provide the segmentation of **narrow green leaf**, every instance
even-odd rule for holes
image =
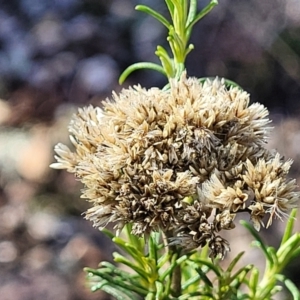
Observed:
[[[272,258],[273,265],[276,265],[274,266],[278,265],[278,257],[276,251],[277,250],[273,247],[269,246],[268,248],[267,246],[267,250],[268,252]]]
[[[164,281],[165,288],[164,295],[165,298],[163,299],[168,299],[170,294],[171,294],[172,280],[172,278],[170,277],[165,280]]]
[[[187,22],[188,15],[189,11],[190,3],[187,3],[191,1],[189,1],[181,0],[181,4],[183,13],[183,18],[181,24],[182,22],[182,30],[185,31],[185,29]]]
[[[105,228],[100,231],[102,232],[110,238],[113,239],[115,236],[116,235],[107,229]]]
[[[241,300],[249,300],[249,298],[250,300],[249,295],[245,294],[241,294],[243,295],[240,295],[238,299]]]
[[[231,273],[233,269],[237,263],[243,255],[246,252],[244,251],[242,252],[240,252],[232,261],[228,267],[227,270],[228,273]]]
[[[104,270],[106,269],[99,268],[101,269],[84,268],[84,271],[89,275],[91,274],[95,276],[102,277],[102,274],[105,273],[113,273],[112,271],[108,272],[106,271],[109,269]]]
[[[119,83],[122,84],[131,73],[137,70],[142,69],[149,69],[160,72],[161,73],[166,76],[166,73],[164,69],[159,65],[154,63],[146,62],[140,62],[132,65],[125,69],[119,78]]]
[[[165,0],[166,3],[171,16],[172,20],[174,19],[174,7],[173,0]]]
[[[149,292],[146,297],[145,300],[155,300],[155,292]]]
[[[282,291],[283,287],[278,285],[274,286],[270,293],[271,297],[272,296],[276,294],[281,291]]]
[[[171,255],[170,252],[167,252],[161,256],[158,260],[157,265],[158,269],[159,269],[168,261],[169,261]]]
[[[157,245],[157,248],[162,249],[160,248],[164,247],[163,243],[161,243],[161,235],[162,235],[160,231],[158,232],[155,231],[151,233],[151,235],[155,244]]]
[[[178,35],[174,30],[170,31],[170,34],[167,39],[170,44],[170,45],[173,50],[172,52],[174,53],[181,54],[179,53],[184,54],[185,50],[185,46],[186,46],[179,35]],[[181,63],[183,63],[183,61],[177,61]],[[182,60],[185,58],[183,57],[181,57]],[[178,56],[177,59],[178,60]]]
[[[93,293],[94,292],[101,290],[103,287],[104,286],[108,284],[108,281],[104,280],[101,281],[101,282],[94,284],[90,287],[90,289]]]
[[[194,19],[197,13],[197,0],[190,0],[190,4],[187,20],[186,25],[186,29],[189,25]]]
[[[125,295],[131,299],[136,299],[136,300],[140,299],[140,294],[126,289],[117,285],[113,286],[112,287],[118,292],[124,293],[123,294],[121,298],[121,299],[125,299],[124,297]],[[108,285],[107,285],[105,286],[110,286]]]
[[[119,277],[112,274],[110,274],[103,272],[101,274],[100,270],[89,270],[89,273],[92,273],[98,276],[101,281],[100,282],[104,280],[109,282],[109,285],[112,286],[114,285],[124,289],[127,291],[132,291],[137,293],[140,295],[146,295],[147,293],[147,291],[143,288],[141,288],[133,284],[133,285],[129,283],[129,284],[125,282]]]
[[[157,256],[156,245],[151,235],[150,234],[148,245],[149,253],[149,257],[155,261],[155,265],[157,265]]]
[[[245,266],[237,271],[234,275],[231,276],[231,280],[236,279],[234,278],[239,278],[240,282],[242,280],[244,280],[244,278],[249,272],[249,271],[253,269],[255,267],[251,264],[250,264],[246,266]]]
[[[290,238],[292,234],[297,213],[297,209],[293,209],[290,214],[289,218],[287,222],[283,236],[281,241],[281,245],[282,245]]]
[[[172,273],[172,272],[175,268],[177,266],[188,257],[185,255],[181,257],[177,260],[176,261],[177,255],[178,254],[174,254],[171,262],[169,267],[159,276],[159,281],[162,282],[163,282],[166,277]]]
[[[168,53],[165,48],[161,47],[163,46],[158,45],[157,48],[156,52],[154,53],[158,56],[163,57],[168,60],[170,60],[169,54]]]
[[[169,56],[166,50],[161,46],[157,46],[157,50],[155,53],[156,56],[158,56],[162,64],[164,72],[165,72],[164,75],[165,75],[169,78],[170,77],[174,77],[174,69],[172,60]]]
[[[183,264],[181,269],[182,275],[182,284],[196,277],[199,277],[199,275],[196,271],[197,268],[201,267],[202,272],[205,274],[209,273],[208,272],[208,268],[205,266],[198,266],[200,265],[190,261],[189,262],[185,262],[185,264]]]
[[[119,254],[115,252],[114,254],[113,252],[114,260],[117,262],[122,263],[128,266],[129,267],[141,276],[146,280],[148,280],[148,276],[147,272],[143,271],[145,270],[143,269],[138,266],[137,266]]]
[[[275,288],[273,284],[268,284],[263,287],[263,291],[261,288],[260,291],[258,300],[259,299],[270,299],[271,294],[272,295],[274,288]]]
[[[126,293],[122,292],[121,292],[119,287],[114,287],[110,285],[105,285],[100,289],[106,292],[108,294],[112,296],[117,300],[129,300],[138,299],[132,295],[127,295]]]
[[[196,300],[203,299],[211,300],[216,298],[214,296],[211,292],[205,291],[206,292],[197,291],[196,292],[192,292],[181,296],[177,299],[180,300],[189,300],[194,298],[192,297],[198,297],[194,299]],[[206,298],[199,298],[199,296],[208,297]]]
[[[202,270],[201,268],[196,268],[196,272],[200,275],[201,280],[203,280],[203,281],[207,286],[212,287],[213,287],[213,285],[209,279],[206,275]]]
[[[127,237],[129,240],[131,245],[135,247],[138,251],[144,253],[145,241],[143,237],[139,237],[131,233],[132,229],[132,225],[133,224],[129,223],[125,225],[125,229]]]
[[[258,246],[261,248],[267,259],[270,264],[273,265],[273,262],[272,257],[267,250],[267,248],[263,241],[255,229],[247,222],[243,220],[240,221],[240,222],[252,235],[256,240]]]
[[[194,51],[194,45],[193,44],[189,44],[188,47],[187,46],[184,56],[185,54],[185,58],[193,49]]]
[[[137,10],[146,13],[150,15],[156,19],[166,27],[169,28],[170,24],[171,25],[165,17],[164,17],[159,13],[149,7],[145,5],[138,5],[134,8]]]
[[[102,262],[101,261],[101,266],[105,267],[109,269],[110,269],[113,274],[121,277],[124,281],[128,281],[131,283],[143,288],[143,287],[139,282],[139,276],[135,274],[135,275],[129,273],[120,269],[119,267],[114,265],[109,262],[104,262],[106,261]]]
[[[209,255],[209,247],[207,243],[205,246],[201,248],[200,253],[200,257],[199,258],[203,260],[204,260],[208,259]],[[195,252],[198,253],[199,253],[199,252]]]
[[[126,242],[122,239],[118,237],[114,237],[112,241],[120,247],[136,261],[142,267],[144,267],[144,262],[142,258],[144,257],[144,253],[139,252],[138,249]]]
[[[249,272],[253,267],[253,265],[249,265],[241,269],[232,276],[231,279],[233,279],[231,283],[230,282],[230,287],[234,288],[237,290],[239,289],[242,284],[247,284],[249,287],[249,282],[250,281],[246,280],[246,277]]]
[[[218,267],[219,266],[217,266],[213,264],[208,261],[201,259],[193,259],[193,262],[195,262],[201,265],[201,264],[206,266],[211,270],[219,277],[222,275]]]
[[[161,282],[157,281],[155,283],[156,289],[156,293],[155,297],[157,297],[154,299],[162,299],[163,289],[163,284]]]
[[[176,19],[176,13],[178,18],[178,13],[182,12],[181,11],[181,5],[179,1],[177,0],[166,0],[168,8],[171,7],[172,11],[172,17],[173,24],[175,24],[177,20]],[[172,5],[169,6],[168,2],[169,3],[171,2]],[[171,12],[169,9],[170,13],[171,13]]]
[[[292,280],[287,279],[284,282],[284,283],[287,288],[291,293],[293,297],[294,300],[300,300],[300,295],[298,287],[291,281]]]
[[[253,298],[255,297],[255,294],[257,290],[257,288],[259,277],[259,270],[257,268],[253,268],[253,269],[250,276],[249,283],[249,288],[252,299]]]
[[[300,247],[294,251],[291,257],[291,259],[294,259],[298,257],[299,255],[300,257]]]
[[[193,26],[201,19],[211,11],[218,3],[218,1],[216,0],[212,0],[207,6],[200,11],[188,25],[186,29],[189,30],[190,30],[192,26]]]
[[[201,277],[198,273],[197,275],[195,275],[191,278],[182,284],[182,291],[184,291],[190,287],[188,286],[190,286],[195,283],[201,279]]]
[[[249,300],[250,298],[248,294],[238,294],[238,298],[236,299],[241,300]]]
[[[298,233],[297,233],[292,236],[282,245],[280,247],[277,252],[278,262],[284,266],[291,260],[291,258],[295,256],[295,253],[299,253],[300,243],[300,234]]]

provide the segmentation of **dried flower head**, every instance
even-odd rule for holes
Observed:
[[[187,248],[194,248],[208,244],[211,250],[211,255],[215,256],[219,254],[223,257],[230,245],[218,233],[223,229],[228,230],[234,228],[233,220],[237,212],[248,212],[257,230],[264,224],[263,216],[268,215],[267,228],[275,217],[282,218],[295,206],[300,193],[295,192],[295,181],[286,179],[291,163],[290,159],[284,162],[278,153],[274,154],[264,148],[270,128],[267,108],[257,103],[249,105],[249,94],[235,87],[227,88],[222,80],[206,81],[203,85],[195,78],[186,78],[185,72],[179,81],[170,81],[170,90],[162,90],[154,88],[147,90],[137,86],[124,90],[119,94],[113,94],[113,100],[103,101],[103,108],[89,106],[79,110],[71,122],[69,128],[71,141],[75,148],[73,153],[66,145],[58,144],[55,148],[57,163],[52,164],[53,168],[64,169],[75,174],[84,184],[83,197],[92,202],[92,207],[86,212],[86,218],[92,221],[100,229],[113,222],[119,231],[127,223],[132,223],[132,233],[137,235],[148,234],[154,230],[161,230],[168,233],[174,243],[179,243]]]

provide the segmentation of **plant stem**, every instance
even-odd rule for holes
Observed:
[[[177,265],[174,269],[171,276],[171,292],[172,296],[178,298],[180,295],[181,297],[181,281],[182,277],[181,270],[181,266],[179,265]],[[180,249],[175,245],[168,245],[167,248],[169,250],[167,250],[171,255],[171,259],[174,259],[174,255],[176,260],[177,259],[178,259],[180,255]],[[165,235],[165,242],[167,242],[168,238],[173,236],[173,233],[169,232],[168,231]]]
[[[181,296],[181,266],[179,265],[177,266],[176,266],[173,272],[172,276],[171,289],[173,296],[177,298],[177,297]]]

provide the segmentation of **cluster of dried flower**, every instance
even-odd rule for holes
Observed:
[[[173,243],[179,243],[190,250],[208,244],[211,251],[211,256],[224,255],[229,248],[228,242],[219,235],[220,230],[234,228],[233,219],[238,212],[248,212],[255,227],[259,231],[265,215],[270,215],[266,225],[270,226],[274,217],[282,218],[295,206],[300,193],[294,191],[296,186],[295,181],[286,179],[292,161],[283,161],[279,154],[268,151],[264,148],[270,128],[267,108],[257,103],[249,105],[249,94],[235,87],[227,88],[222,80],[206,81],[203,85],[195,78],[187,78],[184,73],[179,81],[173,80],[168,90],[153,88],[146,90],[138,86],[124,90],[119,94],[114,94],[112,101],[108,100],[103,103],[103,108],[89,106],[80,110],[71,122],[69,128],[71,141],[75,148],[73,153],[66,145],[58,144],[55,148],[57,163],[52,164],[53,168],[64,169],[75,174],[84,185],[83,197],[92,202],[92,207],[86,212],[86,218],[92,221],[96,227],[103,228],[109,223],[114,223],[117,230],[122,229],[126,223],[132,223],[132,233],[136,235],[148,234],[154,230],[162,230],[172,237]]]

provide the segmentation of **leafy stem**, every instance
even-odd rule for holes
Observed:
[[[292,261],[295,257],[299,255],[300,249],[300,234],[298,233],[292,234],[294,222],[297,210],[295,208],[291,213],[279,248],[277,250],[274,248],[266,245],[254,228],[244,221],[240,221],[250,232],[254,236],[255,240],[254,245],[260,248],[264,253],[266,260],[266,266],[261,280],[259,283],[259,272],[257,268],[253,270],[249,281],[250,299],[252,300],[271,299],[272,296],[282,288],[276,284],[279,280],[286,285],[294,297],[294,299],[300,299],[300,293],[290,280],[286,279],[281,273],[288,263]]]
[[[167,40],[169,44],[172,55],[170,56],[165,48],[161,46],[157,46],[156,55],[159,58],[161,65],[155,63],[143,62],[136,63],[128,67],[121,75],[119,79],[121,85],[131,73],[139,69],[151,69],[159,72],[165,75],[168,79],[175,78],[180,78],[181,75],[185,68],[186,57],[194,47],[189,41],[191,34],[194,25],[206,15],[218,4],[218,0],[211,0],[210,3],[199,12],[197,8],[197,0],[165,0],[170,14],[171,21],[169,21],[162,15],[160,13],[145,5],[137,5],[136,10],[146,13],[153,17],[165,26],[168,30]]]

